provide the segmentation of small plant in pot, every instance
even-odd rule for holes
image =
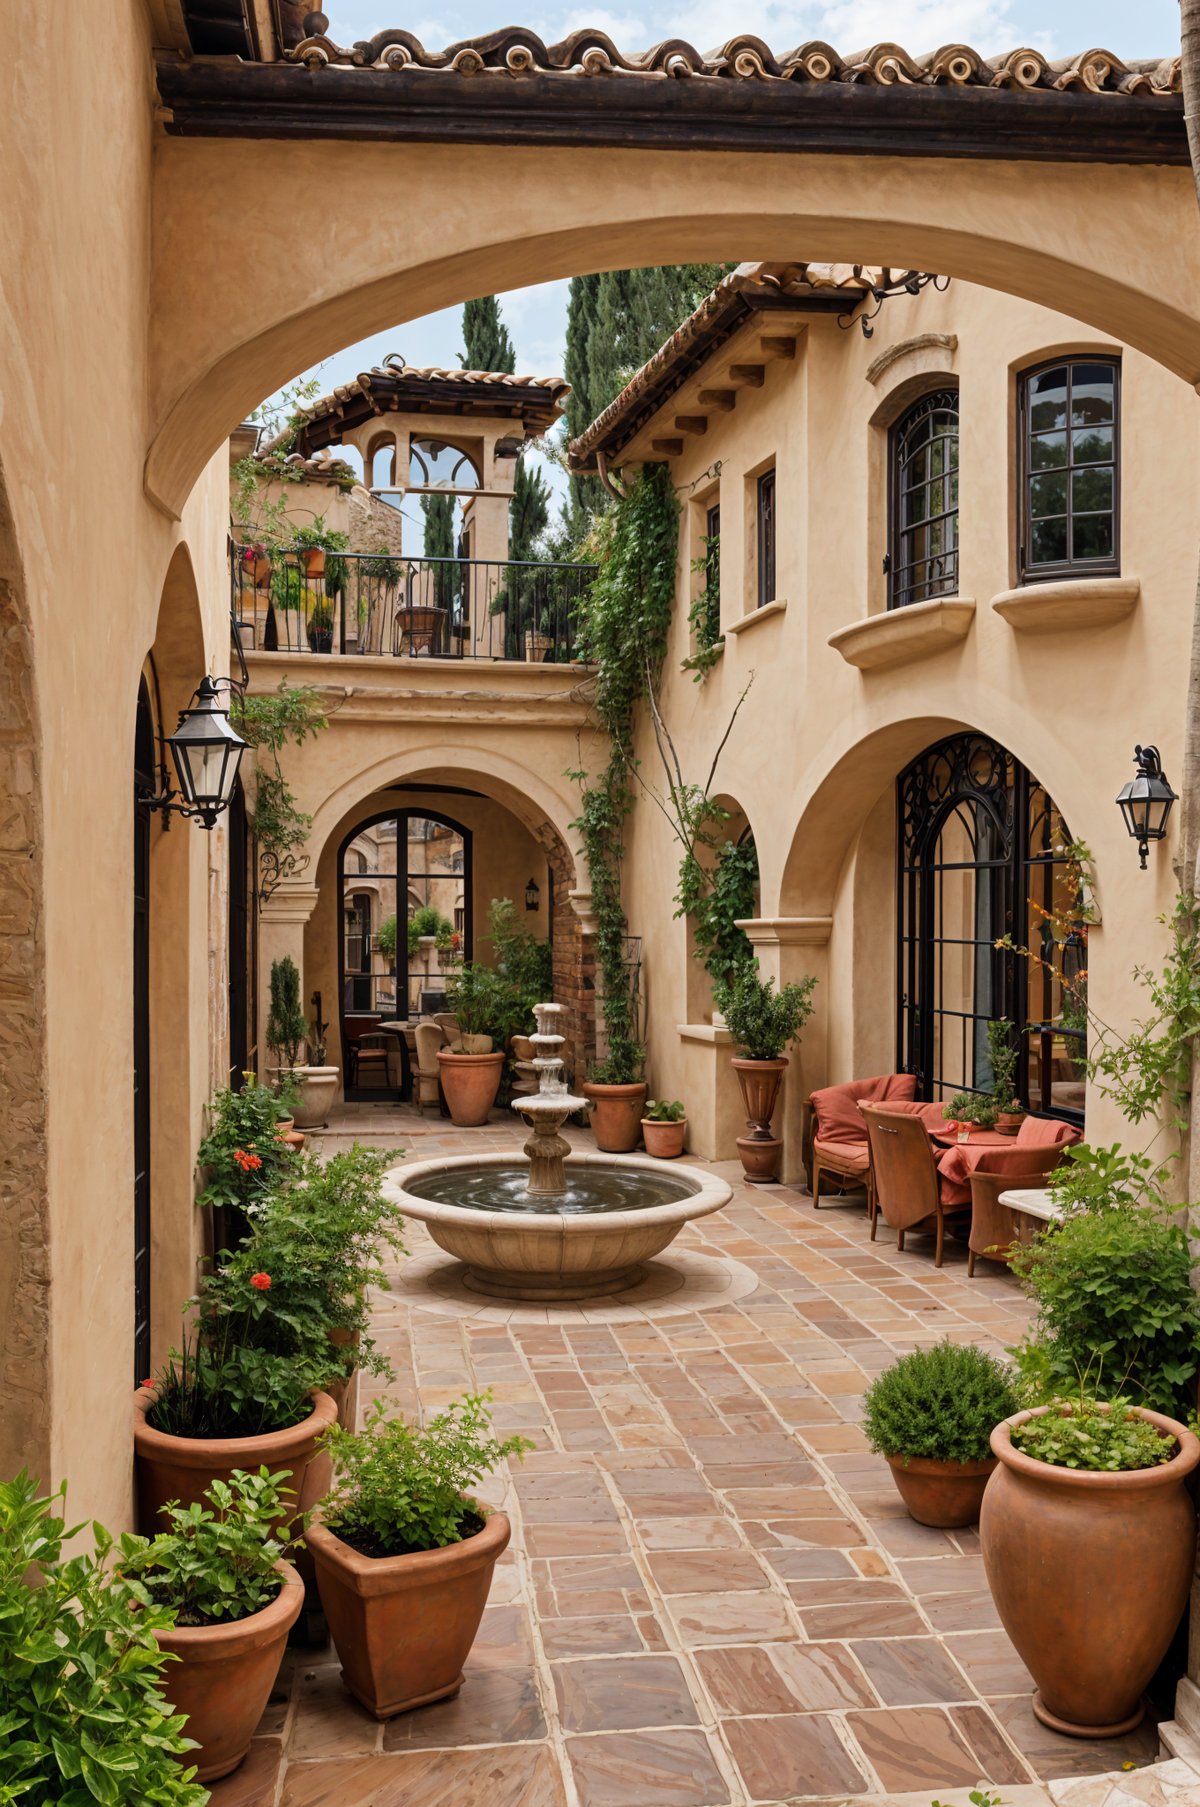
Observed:
[[[278,1480],[264,1469],[255,1475],[236,1470],[228,1481],[214,1481],[201,1500],[188,1506],[169,1504],[164,1513],[166,1528],[149,1540],[126,1539],[122,1548],[122,1574],[133,1583],[144,1606],[169,1611],[175,1623],[156,1632],[159,1647],[174,1659],[163,1676],[163,1689],[174,1710],[185,1715],[189,1737],[195,1740],[199,1782],[206,1783],[230,1773],[243,1761],[279,1671],[290,1630],[301,1610],[305,1591],[296,1570],[285,1560],[276,1532],[282,1507]]]
[[[419,1428],[388,1417],[381,1401],[360,1434],[337,1429],[327,1439],[334,1467],[334,1486],[307,1533],[324,1608],[348,1689],[380,1720],[459,1692],[464,1665],[486,1605],[495,1564],[509,1543],[510,1525],[504,1513],[487,1511],[472,1495],[472,1489],[504,1460],[533,1446],[517,1435],[501,1441],[491,1437],[490,1395],[467,1396]]]
[[[977,1523],[985,1487],[997,1464],[989,1443],[995,1426],[1019,1407],[1013,1373],[1009,1366],[972,1345],[957,1345],[946,1340],[930,1348],[913,1351],[879,1374],[864,1396],[864,1430],[871,1448],[886,1458],[897,1487],[912,1517],[923,1524],[946,1529]]]
[[[1143,1692],[1166,1653],[1188,1599],[1196,1551],[1196,1516],[1187,1481],[1200,1462],[1200,1440],[1175,1419],[1120,1401],[1100,1403],[1088,1398],[1082,1384],[1078,1395],[1011,1416],[993,1431],[992,1448],[1000,1463],[984,1497],[979,1529],[987,1582],[1006,1632],[1037,1684],[1032,1708],[1043,1725],[1078,1737],[1114,1737],[1133,1729],[1144,1716]]]
[[[1013,1038],[1013,1025],[1007,1017],[990,1020],[987,1026],[989,1061],[992,1078],[992,1095],[996,1107],[995,1128],[1005,1134],[1017,1134],[1027,1114],[1016,1093],[1017,1050]]]
[[[301,983],[299,971],[289,956],[272,963],[270,982],[270,1009],[265,1039],[278,1060],[275,1076],[280,1086],[287,1084],[293,1088],[292,1116],[295,1126],[302,1130],[324,1124],[337,1094],[340,1076],[339,1069],[322,1064],[300,1065],[300,1054],[308,1036],[308,1023],[301,1001]]]
[[[756,959],[740,963],[728,981],[714,986],[714,1000],[742,1053],[732,1060],[746,1109],[748,1135],[735,1140],[746,1178],[752,1183],[772,1183],[776,1176],[783,1144],[772,1132],[772,1121],[788,1060],[783,1050],[795,1042],[813,1010],[812,994],[816,981],[812,975],[776,990],[773,979],[762,980]]]
[[[70,1526],[57,1514],[65,1489],[50,1498],[40,1498],[37,1484],[24,1471],[0,1486],[0,1719],[4,1729],[0,1799],[36,1807],[91,1807],[153,1802],[156,1807],[204,1807],[209,1793],[197,1783],[190,1738],[162,1694],[172,1662],[155,1640],[169,1631],[171,1614],[146,1600],[138,1583],[123,1573],[126,1556],[138,1548],[129,1534],[117,1541],[101,1526],[92,1524],[93,1550],[63,1557],[63,1543],[76,1543],[85,1526]]]
[[[640,1139],[648,1089],[642,1075],[645,1053],[643,1045],[624,1035],[610,1036],[607,1059],[593,1064],[581,1092],[590,1105],[590,1123],[599,1151],[613,1153],[628,1153],[636,1148]]]
[[[439,1049],[437,1055],[441,1082],[453,1123],[462,1128],[485,1124],[500,1087],[506,1059],[505,1045],[509,1037],[524,1025],[526,1012],[517,988],[501,972],[469,960],[447,975],[447,999],[458,1023],[458,1039],[447,1049]]]
[[[681,1101],[651,1100],[646,1105],[645,1114],[641,1120],[641,1128],[647,1154],[659,1158],[677,1158],[684,1153],[687,1124],[686,1110]]]
[[[990,1130],[996,1126],[998,1111],[995,1099],[986,1094],[962,1092],[952,1097],[944,1107],[945,1115],[949,1123],[958,1125],[958,1139],[963,1142],[969,1141],[971,1128]]]
[[[259,1083],[252,1073],[246,1073],[242,1089],[223,1088],[215,1094],[208,1107],[208,1130],[197,1151],[197,1164],[205,1181],[196,1203],[215,1211],[214,1247],[219,1250],[242,1240],[248,1229],[248,1213],[284,1180],[294,1159],[294,1149],[278,1135],[280,1097],[269,1087]]]

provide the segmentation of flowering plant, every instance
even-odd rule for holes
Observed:
[[[278,1100],[272,1090],[247,1073],[241,1090],[225,1088],[217,1092],[209,1108],[209,1129],[198,1150],[197,1161],[206,1179],[198,1200],[201,1205],[247,1212],[285,1177],[295,1158],[292,1148],[276,1134]]]

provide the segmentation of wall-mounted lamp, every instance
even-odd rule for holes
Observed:
[[[535,912],[539,909],[540,895],[540,889],[536,881],[531,878],[525,888],[525,908],[527,912]]]
[[[1149,842],[1162,840],[1165,836],[1167,821],[1177,796],[1163,772],[1159,750],[1152,745],[1144,747],[1135,746],[1134,757],[1138,775],[1123,786],[1116,799],[1124,817],[1129,834],[1138,842],[1141,868],[1146,869]]]
[[[247,744],[230,725],[228,707],[222,707],[221,690],[231,691],[237,688],[229,678],[213,679],[206,674],[187,708],[180,712],[179,725],[167,739],[179,784],[178,793],[167,784],[164,766],[161,791],[146,800],[149,808],[198,820],[206,830],[211,830],[231,801],[241,758]]]

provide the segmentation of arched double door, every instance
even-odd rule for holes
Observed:
[[[1078,1006],[1049,969],[1076,966],[1075,986],[1086,983],[1086,953],[1055,943],[1055,921],[1075,920],[1066,938],[1087,936],[1079,915],[1077,872],[1068,855],[1072,839],[1057,807],[1041,783],[1004,747],[980,734],[964,733],[927,748],[898,779],[898,1025],[898,1064],[918,1077],[918,1096],[944,1100],[961,1090],[990,1090],[987,1025],[995,1017],[1012,1021],[1020,1053],[1018,1080],[1021,1101],[1034,1110],[1083,1121],[1085,1035]],[[1041,960],[1029,959],[1013,949],[1030,948]],[[1005,937],[1014,948],[997,945]]]

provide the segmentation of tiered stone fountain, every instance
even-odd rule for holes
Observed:
[[[732,1195],[729,1185],[698,1169],[673,1165],[668,1173],[648,1157],[575,1152],[560,1130],[568,1117],[586,1103],[566,1090],[559,1051],[565,1039],[551,1027],[563,1013],[562,1005],[536,1006],[538,1092],[512,1102],[531,1126],[523,1163],[506,1154],[452,1156],[391,1169],[384,1182],[388,1194],[407,1216],[426,1223],[433,1241],[466,1264],[465,1285],[484,1294],[518,1300],[565,1301],[621,1292],[642,1278],[644,1263],[667,1247],[687,1222],[722,1208]]]

